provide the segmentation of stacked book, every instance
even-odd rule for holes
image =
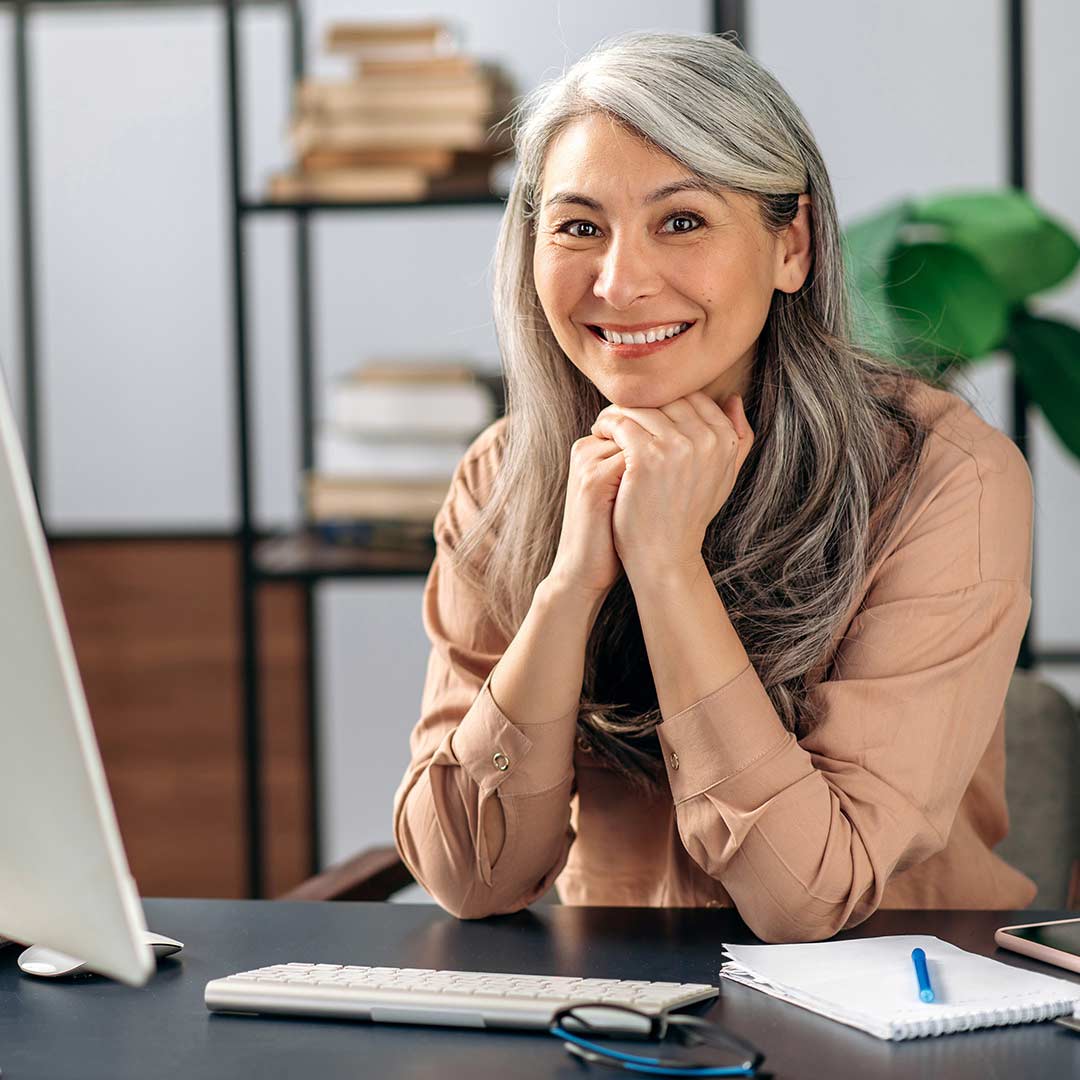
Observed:
[[[511,143],[504,124],[493,130],[508,113],[513,95],[510,79],[495,64],[482,62],[462,52],[446,22],[432,20],[404,22],[352,22],[331,24],[326,33],[326,49],[351,60],[354,74],[343,82],[305,78],[295,88],[290,134],[295,164],[270,178],[269,196],[272,201],[415,201],[446,196],[476,196],[492,194],[492,170]]]
[[[465,360],[412,358],[371,361],[331,383],[325,418],[316,431],[314,467],[305,479],[306,514],[323,540],[372,547],[402,547],[432,545],[434,517],[447,495],[453,472],[473,439],[496,418],[502,405],[491,376],[483,376]]]

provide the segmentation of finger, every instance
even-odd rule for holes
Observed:
[[[607,416],[625,416],[633,420],[652,436],[659,436],[670,433],[672,425],[670,419],[663,414],[660,409],[629,407],[609,405],[599,413],[597,419]]]
[[[727,404],[732,423],[740,440],[753,439],[754,434],[746,414],[744,398],[740,395],[734,395]]]
[[[593,434],[610,439],[623,450],[632,450],[643,451],[646,446],[654,441],[654,436],[634,419],[621,413],[603,413],[599,415],[593,425]]]
[[[601,460],[622,452],[620,447],[609,438],[592,435],[586,437],[582,445],[584,454],[590,459]]]
[[[735,426],[728,412],[703,391],[696,391],[687,396],[686,400],[697,412],[701,419],[710,426],[725,428]]]
[[[696,442],[700,442],[703,438],[711,433],[711,426],[705,423],[698,408],[686,398],[679,398],[661,407],[660,411],[664,413],[682,433]]]
[[[606,458],[602,459],[600,466],[606,476],[618,476],[625,470],[626,462],[625,455],[620,449],[615,453]]]
[[[625,454],[617,447],[614,453],[602,458],[598,458],[591,462],[588,471],[588,475],[592,482],[607,485],[617,482],[624,473],[626,464]]]
[[[604,465],[613,459],[621,457],[624,453],[622,448],[612,440],[603,440],[608,448],[606,451],[596,453],[592,460],[599,465]]]

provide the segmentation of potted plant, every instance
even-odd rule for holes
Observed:
[[[905,198],[849,225],[844,232],[845,258],[853,291],[856,331],[864,343],[945,383],[958,366],[975,363],[1000,350],[1009,354],[1030,400],[1039,407],[1063,444],[1080,459],[1080,329],[1065,322],[1033,314],[1025,302],[1069,279],[1080,261],[1080,249],[1075,238],[1018,189],[996,191],[952,192],[920,198]]]

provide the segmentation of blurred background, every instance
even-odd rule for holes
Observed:
[[[391,838],[391,799],[407,762],[429,647],[420,619],[432,515],[463,446],[501,410],[498,354],[490,309],[490,264],[513,157],[485,132],[515,97],[562,70],[601,39],[628,29],[738,33],[740,42],[774,74],[803,110],[826,158],[844,223],[875,220],[892,205],[958,191],[1023,191],[1054,228],[1059,269],[1025,308],[1065,328],[1080,323],[1080,281],[1066,239],[1080,233],[1080,133],[1075,116],[1080,7],[1071,0],[908,0],[902,3],[664,0],[466,0],[378,5],[346,0],[127,3],[0,0],[0,363],[19,417],[67,613],[130,862],[143,896],[278,896],[321,868]],[[1020,661],[1076,704],[1080,697],[1080,447],[1080,357],[1066,328],[1038,355],[1026,350],[1026,384],[1000,333],[977,336],[956,378],[983,415],[1023,445],[1036,481],[1033,613]]]

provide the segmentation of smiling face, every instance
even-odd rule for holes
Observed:
[[[809,196],[801,196],[799,214],[781,237],[763,227],[751,196],[707,189],[685,167],[604,114],[593,113],[568,125],[550,145],[545,161],[533,261],[534,277],[539,300],[558,343],[572,363],[615,405],[657,408],[700,389],[721,404],[733,393],[748,394],[757,341],[764,326],[775,287],[794,293],[802,284],[810,265]],[[688,190],[662,191],[678,184],[693,185]]]

